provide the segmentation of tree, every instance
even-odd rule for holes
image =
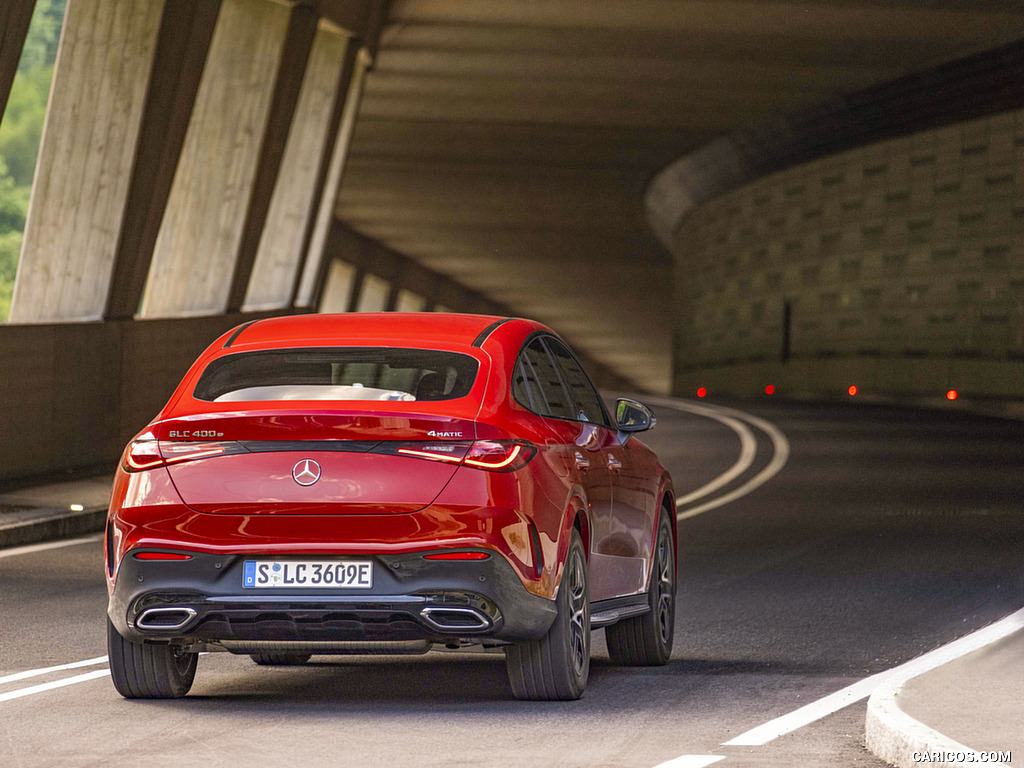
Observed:
[[[0,322],[5,321],[8,316],[30,197],[31,189],[52,78],[66,0],[37,0],[24,48],[5,111],[0,122]]]

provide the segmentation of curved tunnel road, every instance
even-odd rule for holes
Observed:
[[[209,765],[491,766],[674,766],[883,766],[863,748],[864,701],[854,703],[759,745],[744,745],[742,735],[996,620],[1024,605],[1024,521],[1020,501],[1024,424],[961,414],[845,404],[826,407],[772,402],[726,409],[700,402],[654,401],[659,427],[645,437],[672,471],[680,497],[680,597],[674,658],[665,668],[627,669],[610,666],[599,631],[590,686],[583,699],[569,704],[510,701],[501,654],[434,654],[401,659],[318,657],[305,668],[263,668],[224,653],[203,656],[191,696],[170,702],[128,702],[116,695],[106,675],[102,618],[105,602],[98,538],[55,547],[0,551],[0,750],[3,766],[88,766],[159,760]]]

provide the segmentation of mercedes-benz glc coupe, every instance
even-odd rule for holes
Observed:
[[[573,353],[550,329],[530,320],[471,315],[388,313],[296,316],[247,322],[216,340],[192,366],[161,413],[126,446],[116,477],[105,537],[110,668],[117,691],[129,698],[183,697],[192,685],[200,652],[228,651],[267,665],[304,664],[313,654],[424,653],[434,647],[482,646],[504,652],[511,692],[523,699],[576,699],[588,683],[591,630],[604,626],[610,658],[621,665],[665,664],[673,645],[676,532],[672,484],[668,472],[635,434],[654,425],[650,411],[635,400],[619,399],[612,416]]]

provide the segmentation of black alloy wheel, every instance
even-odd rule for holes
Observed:
[[[561,582],[556,599],[557,616],[547,634],[539,640],[514,644],[506,647],[506,667],[513,694],[517,699],[536,700],[577,700],[585,689],[589,675],[591,630],[587,566],[583,545],[578,532],[574,529],[572,533]]]
[[[107,618],[108,653],[111,676],[116,689],[123,697],[131,699],[159,699],[180,698],[187,694],[193,683],[199,655],[169,644],[147,643],[134,643],[121,636]]]
[[[674,637],[676,580],[675,575],[675,547],[668,510],[663,508],[660,518],[652,571],[648,592],[649,611],[645,614],[620,621],[605,628],[606,640],[612,663],[628,666],[658,666],[666,664],[670,658]]]

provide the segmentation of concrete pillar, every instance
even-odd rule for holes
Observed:
[[[301,261],[303,244],[312,214],[320,163],[327,142],[335,96],[340,85],[348,38],[323,25],[316,35],[277,180],[261,236],[243,308],[247,310],[271,309],[288,307]]]
[[[355,265],[339,260],[333,260],[328,268],[323,293],[318,311],[324,313],[339,313],[349,311],[353,296],[353,290],[357,281],[358,270]]]
[[[266,225],[269,208],[277,184],[283,157],[295,120],[297,105],[318,26],[318,13],[311,7],[299,5],[292,9],[266,127],[261,148],[227,302],[228,312],[239,312],[247,293],[261,237]]]
[[[103,313],[127,194],[140,121],[163,7],[163,0],[69,0],[36,172],[11,309],[10,322],[40,322],[99,319]]]
[[[144,317],[169,317],[220,313],[226,309],[235,257],[239,250],[289,20],[289,7],[265,0],[224,0],[156,244],[140,315]]]
[[[5,0],[0,5],[0,119],[2,119],[9,94],[18,66],[36,0]]]
[[[384,278],[377,275],[367,274],[363,279],[355,310],[359,312],[380,312],[386,310],[388,297],[392,285]]]
[[[334,147],[329,170],[305,261],[295,304],[301,307],[308,307],[314,305],[319,285],[324,279],[326,263],[324,256],[336,204],[345,164],[353,132],[366,74],[370,62],[369,55],[361,50],[357,59],[346,97],[345,106]]]
[[[220,8],[220,0],[176,0],[165,5],[139,134],[126,207],[124,212],[104,318],[108,320],[130,319],[136,314],[146,282],[153,252],[192,112]]]
[[[410,290],[406,289],[399,289],[395,306],[395,311],[402,312],[419,312],[425,310],[427,302],[425,297],[421,296]]]

